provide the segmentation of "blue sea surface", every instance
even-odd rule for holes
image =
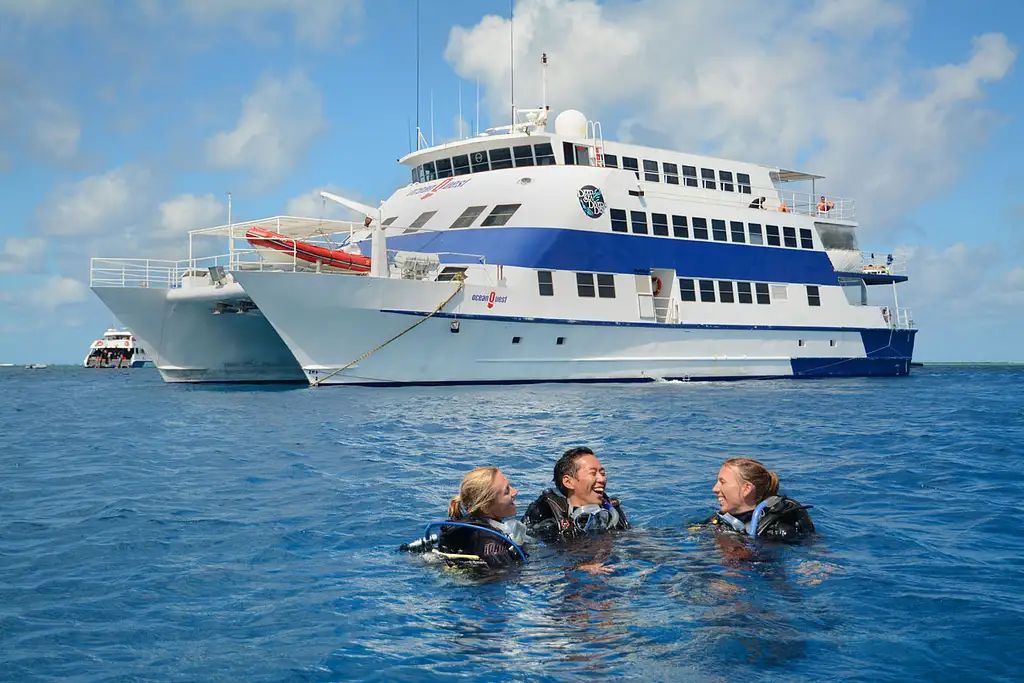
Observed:
[[[104,371],[63,368],[0,370],[0,681],[443,681],[586,681],[608,678],[649,681],[1020,680],[1024,602],[1024,367],[917,368],[909,378],[626,385],[551,385],[394,389],[164,385],[154,370]],[[581,443],[593,447],[609,472],[609,492],[621,499],[635,529],[565,550],[535,547],[523,569],[485,581],[395,550],[443,514],[464,473],[477,465],[499,465],[520,491],[520,511],[550,483],[552,463],[564,449]],[[780,474],[784,492],[813,507],[818,539],[802,546],[731,545],[687,524],[714,511],[712,488],[721,461],[730,456],[756,456]],[[603,562],[609,574],[585,571],[588,560]]]

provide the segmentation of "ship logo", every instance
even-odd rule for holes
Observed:
[[[578,190],[578,197],[582,210],[588,217],[596,219],[600,217],[604,214],[606,207],[602,191],[598,188],[592,185],[586,185]]]

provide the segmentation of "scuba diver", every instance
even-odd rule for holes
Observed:
[[[718,497],[720,511],[704,522],[714,525],[715,530],[786,542],[797,542],[814,533],[815,529],[807,510],[813,506],[803,505],[785,496],[778,495],[779,479],[777,474],[768,470],[761,462],[746,458],[731,458],[722,465],[713,491]]]
[[[558,491],[547,489],[530,505],[523,518],[523,522],[533,537],[549,543],[572,539],[600,531],[630,528],[618,499],[609,499],[605,490],[607,479],[604,469],[592,450],[586,447],[568,449],[555,464],[553,480]]]
[[[524,526],[517,520],[501,521],[516,514],[515,498],[518,492],[497,467],[481,467],[468,472],[462,480],[459,494],[450,500],[447,521],[428,524],[423,538],[400,546],[400,550],[411,552],[432,552],[442,557],[449,566],[498,568],[511,566],[525,562],[527,556],[520,546],[529,539]]]

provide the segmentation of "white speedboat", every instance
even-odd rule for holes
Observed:
[[[145,350],[130,331],[113,328],[109,328],[100,339],[96,340],[91,344],[89,353],[83,362],[83,367],[90,368],[140,368],[151,362],[147,355]]]

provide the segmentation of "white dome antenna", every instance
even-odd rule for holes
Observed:
[[[562,112],[555,118],[555,133],[560,136],[567,137],[586,137],[588,124],[586,116],[581,111],[569,109]]]

